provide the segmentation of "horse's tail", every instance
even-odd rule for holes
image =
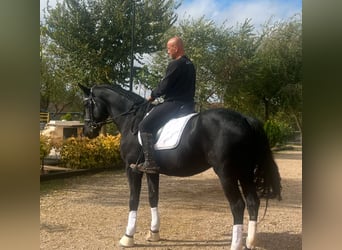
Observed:
[[[247,120],[253,130],[255,136],[254,141],[255,139],[256,155],[255,182],[257,186],[258,193],[261,197],[272,198],[278,198],[278,200],[281,200],[281,179],[276,162],[274,160],[272,152],[270,148],[269,142],[262,123],[258,120],[253,118],[248,117]]]

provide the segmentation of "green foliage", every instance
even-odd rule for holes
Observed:
[[[49,154],[52,147],[52,146],[49,142],[49,138],[47,136],[41,135],[40,136],[40,160],[43,161],[44,157],[45,157]]]
[[[269,119],[271,120],[266,121],[264,125],[264,128],[266,132],[271,147],[273,147],[277,145],[281,145],[285,143],[293,132],[293,131],[290,126],[286,123],[285,122],[274,119]]]
[[[267,120],[279,111],[287,110],[291,109],[293,114],[297,111],[301,109],[301,102],[302,98],[301,94],[302,78],[302,34],[301,19],[295,16],[288,21],[284,21],[265,25],[261,38],[260,43],[250,63],[250,67],[255,68],[248,82],[242,87],[245,93],[251,94],[255,96],[260,100],[260,104],[264,106],[263,120]]]
[[[40,27],[41,32],[40,37],[40,110],[48,110],[53,113],[57,114],[64,111],[67,107],[70,110],[78,106],[82,102],[77,93],[79,90],[75,84],[84,75],[82,70],[77,67],[75,63],[71,61],[70,57],[66,54],[63,51],[55,42],[51,40],[47,34],[47,29],[44,25]]]
[[[61,115],[61,120],[72,121],[72,115],[69,113],[66,114],[62,116]]]
[[[166,30],[170,28],[176,20],[176,16],[173,11],[178,7],[174,0],[165,0],[161,1],[151,0],[141,1],[119,0],[105,0],[101,1],[89,0],[65,0],[57,4],[55,8],[49,10],[46,20],[46,33],[53,42],[58,45],[58,57],[74,62],[68,66],[75,65],[82,73],[78,76],[77,81],[85,84],[94,83],[117,83],[124,84],[129,76],[132,26],[133,6],[135,9],[135,24],[134,31],[135,35],[134,48],[134,55],[135,59],[139,60],[138,56],[147,53],[152,53],[161,49],[161,39]]]
[[[91,0],[64,0],[58,2],[54,8],[48,8],[44,14],[45,19],[40,28],[40,51],[41,79],[40,100],[41,110],[48,110],[53,113],[57,114],[66,110],[79,110],[82,106],[82,97],[79,92],[78,83],[82,83],[89,86],[95,83],[118,83],[125,86],[128,82],[130,71],[130,61],[133,4],[135,2],[135,24],[134,59],[140,62],[141,55],[154,52],[161,49],[161,38],[167,29],[171,27],[176,20],[175,10],[180,5],[173,0],[158,1],[154,0],[141,1],[119,0],[105,0],[101,1]]]
[[[118,134],[119,133],[117,128],[115,124],[113,123],[109,123],[104,125],[103,124],[102,130],[103,128],[103,133],[108,135],[112,135],[114,136]]]
[[[61,147],[60,152],[61,160],[63,165],[70,168],[77,169],[101,168],[106,167],[119,167],[123,165],[120,155],[119,149],[120,141],[120,133],[116,136],[109,135],[105,136],[101,135],[93,139],[85,138],[87,137],[77,138],[71,137],[64,141]]]

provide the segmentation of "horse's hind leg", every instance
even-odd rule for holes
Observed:
[[[240,190],[238,186],[238,180],[234,177],[227,177],[220,175],[219,176],[226,198],[228,199],[233,216],[233,230],[231,246],[231,250],[241,250],[243,245],[242,236],[243,238],[243,220],[245,205],[245,203],[242,197]]]
[[[248,182],[240,181],[241,186],[246,200],[247,208],[249,216],[248,231],[246,242],[246,248],[249,249],[253,249],[255,248],[256,236],[257,226],[258,212],[260,204],[260,201],[257,195],[255,184],[254,184],[252,179]]]
[[[149,202],[151,209],[151,226],[147,236],[146,235],[146,240],[155,242],[160,240],[159,230],[160,228],[160,221],[158,208],[159,196],[159,174],[147,174],[148,193],[149,195]]]

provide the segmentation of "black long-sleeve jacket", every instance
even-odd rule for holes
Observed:
[[[176,60],[171,61],[166,69],[166,73],[164,77],[155,89],[152,90],[151,97],[155,98],[163,96],[165,101],[175,101],[190,102],[194,102],[195,88],[196,76],[196,72],[195,68],[193,64],[188,57],[184,55],[180,58]]]

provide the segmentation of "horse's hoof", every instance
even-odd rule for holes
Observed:
[[[146,237],[146,240],[152,242],[156,242],[160,240],[160,237],[159,232],[155,232],[149,231]]]
[[[119,244],[122,247],[133,247],[135,243],[134,244],[134,240],[133,236],[129,236],[125,235],[120,239]]]

